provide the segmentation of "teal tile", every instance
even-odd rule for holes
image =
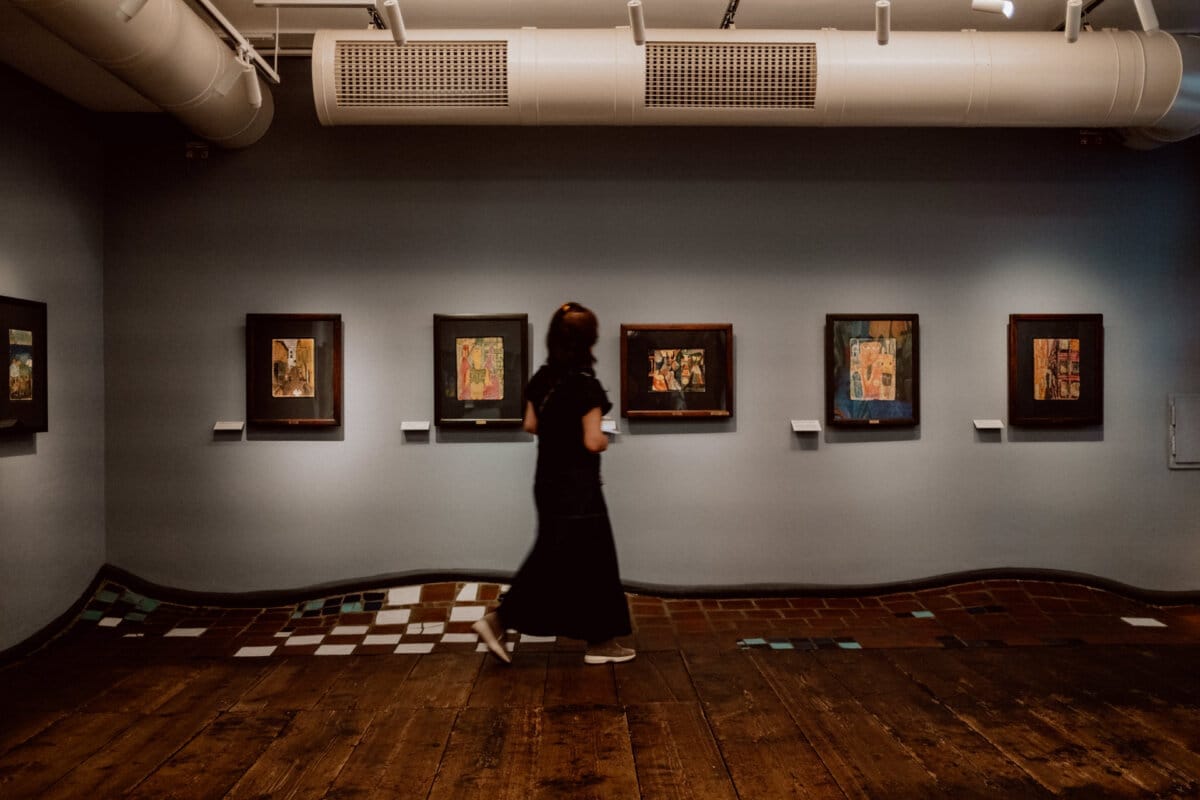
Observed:
[[[89,610],[82,612],[80,619],[87,621],[97,621],[103,617],[103,612],[99,610]]]
[[[790,642],[771,642],[770,645],[771,649],[776,650],[795,650],[794,645]]]
[[[131,621],[140,622],[146,620],[146,614],[137,612],[130,612],[124,616],[124,620]]]
[[[121,599],[130,603],[137,604],[146,598],[143,596],[127,589]]]
[[[861,644],[855,641],[850,642],[838,642],[838,646],[842,649],[861,650],[862,648]]]
[[[304,616],[303,611],[297,611],[292,614],[292,619],[296,619],[301,618]]]
[[[748,638],[743,640],[743,643],[748,646],[762,646],[767,644],[766,639],[762,638]]]
[[[341,607],[341,613],[355,613],[364,611],[362,602],[353,602],[351,603],[344,603]]]
[[[119,596],[117,592],[106,590],[97,593],[96,598],[99,602],[108,603],[115,602]]]
[[[319,610],[323,608],[323,600],[310,600],[304,606],[305,610]]]
[[[912,612],[912,616],[916,618],[931,618],[935,617],[934,612],[926,610],[916,611]]]
[[[139,610],[147,613],[152,612],[158,608],[161,602],[150,598],[143,598],[137,605]]]

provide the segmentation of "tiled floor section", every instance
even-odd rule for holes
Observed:
[[[996,580],[953,585],[914,592],[862,597],[783,597],[720,599],[664,599],[641,595],[628,596],[635,629],[631,644],[643,650],[665,650],[708,638],[722,648],[759,648],[780,650],[936,647],[1064,646],[1086,644],[1180,644],[1200,642],[1200,606],[1152,606],[1088,586],[1044,581]],[[137,640],[170,639],[198,654],[263,658],[282,655],[351,655],[482,650],[470,626],[495,604],[506,587],[496,583],[443,582],[315,598],[288,607],[236,609],[183,606],[149,598],[110,582],[102,585],[74,625],[65,634]],[[577,649],[581,643],[512,635],[509,648]]]

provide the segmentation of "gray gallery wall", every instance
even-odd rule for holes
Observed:
[[[375,575],[433,570],[514,570],[532,540],[534,520],[530,489],[536,447],[523,434],[459,433],[407,441],[399,423],[433,417],[431,316],[436,312],[528,312],[539,363],[545,324],[557,303],[576,298],[600,314],[599,375],[616,400],[620,322],[730,322],[736,337],[736,416],[721,424],[627,424],[604,458],[606,485],[625,579],[667,585],[865,584],[1000,566],[1071,570],[1159,590],[1200,590],[1200,473],[1167,471],[1167,392],[1200,391],[1200,343],[1196,315],[1200,148],[1195,141],[1149,153],[1080,145],[1072,132],[1050,131],[319,128],[312,111],[307,62],[291,61],[276,95],[279,118],[264,140],[248,150],[187,161],[183,137],[168,123],[130,128],[131,146],[110,151],[104,266],[109,561],[152,581],[195,590],[242,591],[298,587]],[[340,437],[213,441],[214,421],[244,418],[244,315],[248,312],[338,312],[345,318],[345,425]],[[972,418],[1006,416],[1006,321],[1013,312],[1100,312],[1106,325],[1106,421],[1102,429],[1037,433],[1008,429],[996,441],[976,436]],[[917,431],[794,436],[788,420],[823,416],[823,318],[828,312],[920,314],[923,423]]]
[[[0,65],[0,94],[8,108],[0,129],[0,294],[48,303],[48,363],[39,366],[49,370],[49,432],[30,435],[0,437],[0,651],[20,642],[66,611],[81,594],[104,561],[104,396],[102,294],[103,211],[102,202],[102,150],[88,114]]]

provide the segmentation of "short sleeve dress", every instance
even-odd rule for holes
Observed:
[[[600,454],[590,452],[583,446],[582,417],[595,407],[605,413],[612,407],[602,386],[590,371],[556,369],[543,365],[528,383],[527,398],[538,415],[538,456],[534,490],[539,523],[534,546],[517,573],[498,610],[502,625],[531,635],[568,637],[596,643],[631,633],[629,613],[619,573],[614,540],[601,487]]]

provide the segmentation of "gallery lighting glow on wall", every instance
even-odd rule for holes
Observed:
[[[119,18],[125,22],[131,21],[147,4],[148,0],[123,0],[117,7],[117,14]]]
[[[1007,18],[1012,18],[1014,11],[1014,3],[1010,0],[972,0],[972,9],[976,11],[989,13],[1002,14]]]
[[[876,37],[879,45],[886,45],[890,38],[890,0],[877,0],[875,5],[876,15]]]
[[[630,25],[634,43],[640,46],[645,44],[646,38],[646,33],[642,3],[638,0],[629,0],[628,4],[628,10]]]
[[[385,17],[390,31],[397,45],[404,45],[407,41],[407,34],[399,7],[398,0],[385,0],[383,7]]]
[[[1082,6],[1082,0],[1067,0],[1065,23],[1064,27],[1066,42],[1073,43],[1078,40],[1081,28]]]

